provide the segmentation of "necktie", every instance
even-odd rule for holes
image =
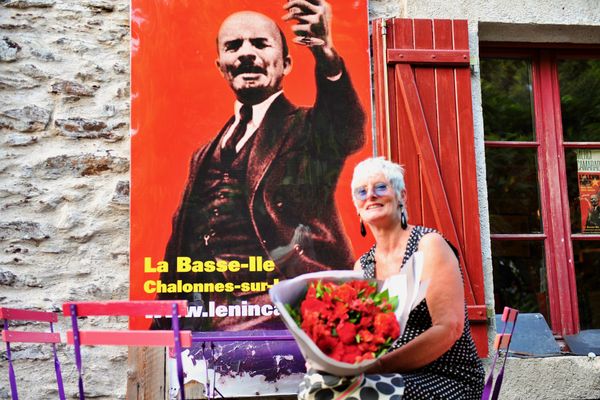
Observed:
[[[248,105],[243,105],[239,111],[240,117],[239,122],[235,129],[222,150],[222,161],[231,164],[236,155],[236,151],[235,148],[237,144],[244,135],[246,131],[248,123],[252,118],[252,107]]]

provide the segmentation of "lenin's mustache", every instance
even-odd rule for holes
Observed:
[[[236,77],[241,74],[246,73],[253,73],[266,74],[266,70],[263,68],[254,64],[250,64],[246,63],[245,64],[241,64],[237,67],[231,70],[233,76]]]

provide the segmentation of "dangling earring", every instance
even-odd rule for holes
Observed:
[[[403,209],[403,205],[401,204],[400,203],[401,213],[401,228],[404,230],[406,230],[408,225],[406,215]]]
[[[361,218],[360,221],[360,233],[362,237],[365,237],[367,233],[366,230],[365,226]]]

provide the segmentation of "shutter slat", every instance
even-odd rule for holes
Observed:
[[[437,111],[435,107],[426,106],[436,104],[436,85],[434,69],[430,67],[422,68],[417,65],[414,69],[415,79],[422,104],[424,105],[423,110],[425,117],[426,124],[430,132],[438,132],[438,120]],[[415,40],[415,47],[418,49],[433,49],[433,24],[431,20],[414,20]],[[421,190],[419,198],[419,206],[423,205],[421,214],[422,216],[420,223],[425,226],[435,226],[435,220],[432,208],[428,206],[432,200],[425,189],[423,179],[420,179],[420,184]],[[437,154],[439,150],[438,141],[432,141],[435,153]],[[422,171],[423,165],[419,165],[419,176],[422,177]],[[417,154],[415,151],[414,155],[416,158]],[[416,200],[412,195],[411,199]]]
[[[454,68],[435,68],[437,83],[437,105],[439,125],[439,129],[435,138],[439,144],[439,151],[437,159],[440,166],[442,182],[456,231],[456,241],[451,240],[464,258],[464,249],[462,240],[458,239],[462,237],[462,222],[461,193],[461,182],[459,170],[457,118],[456,113]],[[435,20],[434,25],[434,45],[436,49],[453,49],[453,43],[452,20]],[[429,106],[435,109],[435,103]],[[453,184],[443,184],[446,182],[453,182]]]
[[[414,150],[414,144],[410,135],[397,135],[399,144],[395,152],[395,159],[406,168],[407,171],[419,171],[420,167],[418,154]],[[414,48],[414,34],[413,21],[409,20],[395,20],[396,28],[394,32],[398,32],[395,41],[396,48]],[[404,116],[405,112],[403,104],[399,101],[399,97],[396,97],[396,123],[399,131],[404,132],[408,132],[410,126],[407,120]],[[418,201],[411,201],[410,198],[407,202],[409,221],[412,223],[417,223],[421,220],[421,216],[423,212],[422,203]],[[411,199],[421,192],[423,187],[419,179],[413,180],[405,179],[407,192],[412,194]],[[393,68],[390,74],[393,78],[394,74]]]
[[[459,136],[461,140],[460,152],[461,168],[460,172],[462,177],[461,187],[464,194],[462,198],[464,214],[464,230],[462,242],[464,243],[465,255],[465,262],[472,284],[473,293],[477,304],[485,304],[485,299],[483,283],[483,276],[481,254],[481,237],[480,233],[478,197],[474,195],[478,192],[477,186],[476,163],[474,155],[473,114],[472,109],[470,69],[456,68],[457,101]],[[468,33],[468,24],[466,20],[456,20],[454,24],[455,35],[454,40],[456,49],[468,49],[469,44]],[[471,221],[478,221],[472,224]]]

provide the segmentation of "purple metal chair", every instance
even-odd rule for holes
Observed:
[[[56,344],[61,342],[60,334],[54,332],[53,323],[57,322],[58,318],[57,314],[50,312],[23,310],[22,309],[4,308],[0,308],[0,319],[4,319],[4,327],[2,333],[2,339],[6,344],[6,348],[8,363],[8,371],[12,400],[18,400],[17,384],[13,364],[10,343],[48,343],[52,344],[59,399],[65,400],[65,395],[60,365],[56,349]],[[19,331],[9,330],[9,321],[15,321],[13,320],[43,322],[48,322],[50,326],[50,332],[28,331]]]
[[[491,367],[490,372],[485,384],[482,396],[482,400],[498,400],[500,391],[503,380],[506,360],[512,336],[516,323],[519,312],[518,310],[507,307],[505,307],[503,312],[502,319],[504,326],[502,333],[497,335],[495,340],[494,347],[496,351]],[[494,375],[496,363],[499,357],[502,357],[502,365],[498,374],[494,380]],[[502,349],[503,355],[499,356]],[[507,329],[510,324],[510,330]]]
[[[79,400],[85,400],[83,381],[83,371],[80,345],[160,346],[174,347],[177,361],[178,380],[181,386],[180,399],[185,400],[184,375],[181,356],[182,348],[190,346],[192,341],[191,330],[179,330],[179,318],[187,315],[187,301],[183,300],[169,301],[147,300],[149,301],[120,301],[86,302],[70,302],[63,304],[63,312],[65,316],[71,318],[72,330],[67,331],[67,344],[74,344],[75,359],[78,375]],[[163,330],[145,331],[121,330],[81,330],[78,325],[78,317],[93,316],[146,316],[144,315],[171,316],[173,328],[169,331]]]

